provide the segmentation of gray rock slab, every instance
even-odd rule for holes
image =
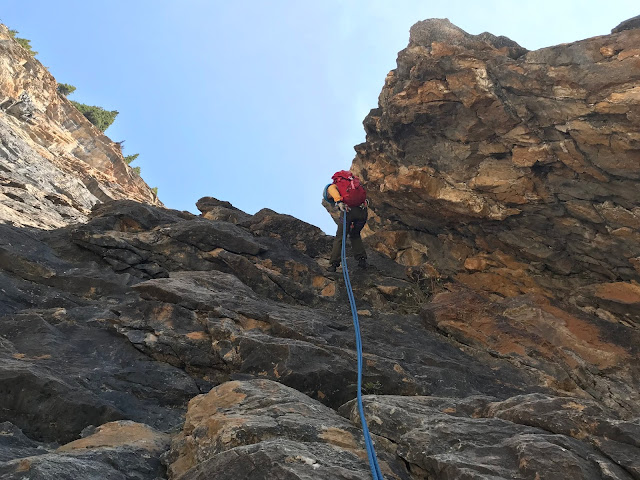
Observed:
[[[265,478],[366,478],[370,475],[360,431],[334,411],[293,389],[269,380],[230,381],[213,389],[207,394],[196,397],[190,403],[183,431],[173,439],[171,449],[166,458],[170,479],[194,479],[217,473],[226,478]],[[402,465],[378,444],[381,467],[390,478],[408,478]]]
[[[371,431],[388,439],[397,445],[397,453],[410,464],[409,470],[419,478],[458,479],[467,478],[518,479],[541,478],[586,479],[636,479],[637,461],[631,460],[635,445],[609,445],[611,451],[602,450],[601,443],[611,443],[606,437],[599,437],[597,433],[588,433],[583,429],[590,428],[595,431],[599,422],[608,423],[607,417],[593,402],[572,398],[557,398],[540,395],[519,396],[499,403],[485,397],[458,399],[427,397],[365,396],[365,411]],[[340,408],[342,413],[358,422],[357,406],[352,402]],[[512,413],[511,420],[505,420],[500,406],[520,412],[520,417]],[[549,404],[559,407],[551,411]]]

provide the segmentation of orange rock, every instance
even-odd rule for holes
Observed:
[[[56,452],[68,452],[76,450],[80,450],[93,449],[105,447],[133,446],[152,451],[162,449],[169,443],[170,437],[169,435],[157,431],[147,425],[129,421],[115,421],[99,426],[93,434],[84,438],[68,443],[58,448]]]
[[[624,104],[618,104],[607,102],[600,102],[595,105],[595,110],[597,113],[608,114],[626,114],[629,110],[629,106]]]
[[[520,286],[503,276],[492,273],[477,272],[479,273],[467,274],[461,274],[456,275],[456,279],[474,289],[490,292],[494,292],[505,297],[513,297],[523,293]]]
[[[595,294],[598,298],[628,305],[640,305],[640,285],[635,283],[619,282],[615,282],[613,283],[601,284],[596,286],[595,290]]]
[[[482,271],[486,270],[489,264],[488,259],[481,257],[472,257],[466,259],[464,263],[465,269],[472,271]]]
[[[539,146],[519,147],[514,147],[512,154],[512,160],[513,164],[519,167],[530,167],[537,163],[546,163],[553,160],[553,156],[549,145],[544,144]]]
[[[432,42],[431,47],[431,53],[430,51],[431,56],[436,57],[436,58],[454,55],[457,51],[456,47],[451,45],[439,42]]]
[[[611,46],[607,45],[602,47],[601,47],[599,51],[605,57],[612,57],[614,54],[615,56],[615,49]]]
[[[628,58],[640,56],[640,49],[628,49],[624,50],[618,54],[618,60],[622,61]]]
[[[398,288],[399,287],[395,286],[377,285],[376,287],[381,293],[391,296],[398,292]]]
[[[314,276],[312,280],[312,287],[321,289],[325,287],[328,282],[328,281],[325,277],[321,276]]]
[[[335,295],[336,291],[336,286],[334,282],[333,282],[329,284],[321,291],[321,295],[325,297],[331,297]]]

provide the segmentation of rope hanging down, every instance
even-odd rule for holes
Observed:
[[[380,470],[372,441],[364,414],[361,391],[362,381],[362,345],[357,310],[348,272],[346,257],[346,234],[347,230],[346,217],[346,211],[342,215],[343,227],[341,259],[343,270],[343,275],[351,309],[354,325],[356,339],[357,355],[357,399],[358,407],[368,458],[373,480],[384,480]]]

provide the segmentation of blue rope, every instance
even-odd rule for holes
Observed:
[[[346,257],[346,233],[347,229],[346,216],[346,211],[342,213],[343,228],[341,258],[343,271],[343,275],[352,313],[356,338],[357,356],[357,399],[358,407],[368,458],[373,480],[384,480],[378,464],[376,455],[365,417],[363,407],[361,390],[362,384],[362,343],[360,333],[360,329],[356,305],[348,272]]]

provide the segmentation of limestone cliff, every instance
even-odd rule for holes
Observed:
[[[389,75],[378,107],[365,120],[368,137],[354,163],[374,201],[368,237],[369,269],[349,264],[363,338],[365,409],[384,478],[408,480],[494,479],[638,480],[640,476],[640,367],[637,301],[637,195],[637,142],[638,34],[633,19],[613,35],[529,53],[508,39],[487,34],[471,37],[446,21],[422,21],[412,29],[410,47],[399,55],[398,69]],[[42,191],[32,187],[31,209],[2,201],[0,236],[0,478],[38,480],[57,478],[158,480],[240,479],[371,479],[355,406],[356,356],[352,318],[341,273],[327,272],[332,238],[314,226],[264,208],[253,216],[210,196],[198,201],[199,216],[151,205],[142,186],[132,199],[107,200],[125,191],[128,171],[103,135],[88,125],[48,137],[21,113],[25,100],[7,107],[4,123],[21,127],[9,138],[36,138],[43,144],[33,164],[18,161],[23,155],[7,150],[3,173],[38,178],[81,145],[97,149],[69,179],[83,193],[88,172],[111,189],[101,203],[95,194],[74,210],[55,210]],[[40,121],[56,126],[82,121],[66,102],[49,91],[55,120]]]
[[[609,321],[631,322],[637,326],[640,319],[640,44],[640,31],[631,20],[617,29],[617,33],[530,52],[507,40],[488,35],[472,36],[444,20],[429,20],[412,26],[409,46],[398,54],[397,68],[388,74],[376,108],[365,119],[367,142],[358,146],[354,167],[367,184],[377,218],[370,224],[377,248],[403,265],[428,267],[432,275],[452,277],[455,281],[500,298],[531,294],[566,301]]]
[[[32,226],[40,228],[57,228],[74,222],[85,221],[91,209],[96,203],[111,199],[132,199],[143,202],[160,204],[154,194],[145,183],[124,161],[119,147],[95,127],[63,96],[57,93],[57,82],[44,66],[13,39],[4,25],[0,25],[0,221],[19,226]]]

